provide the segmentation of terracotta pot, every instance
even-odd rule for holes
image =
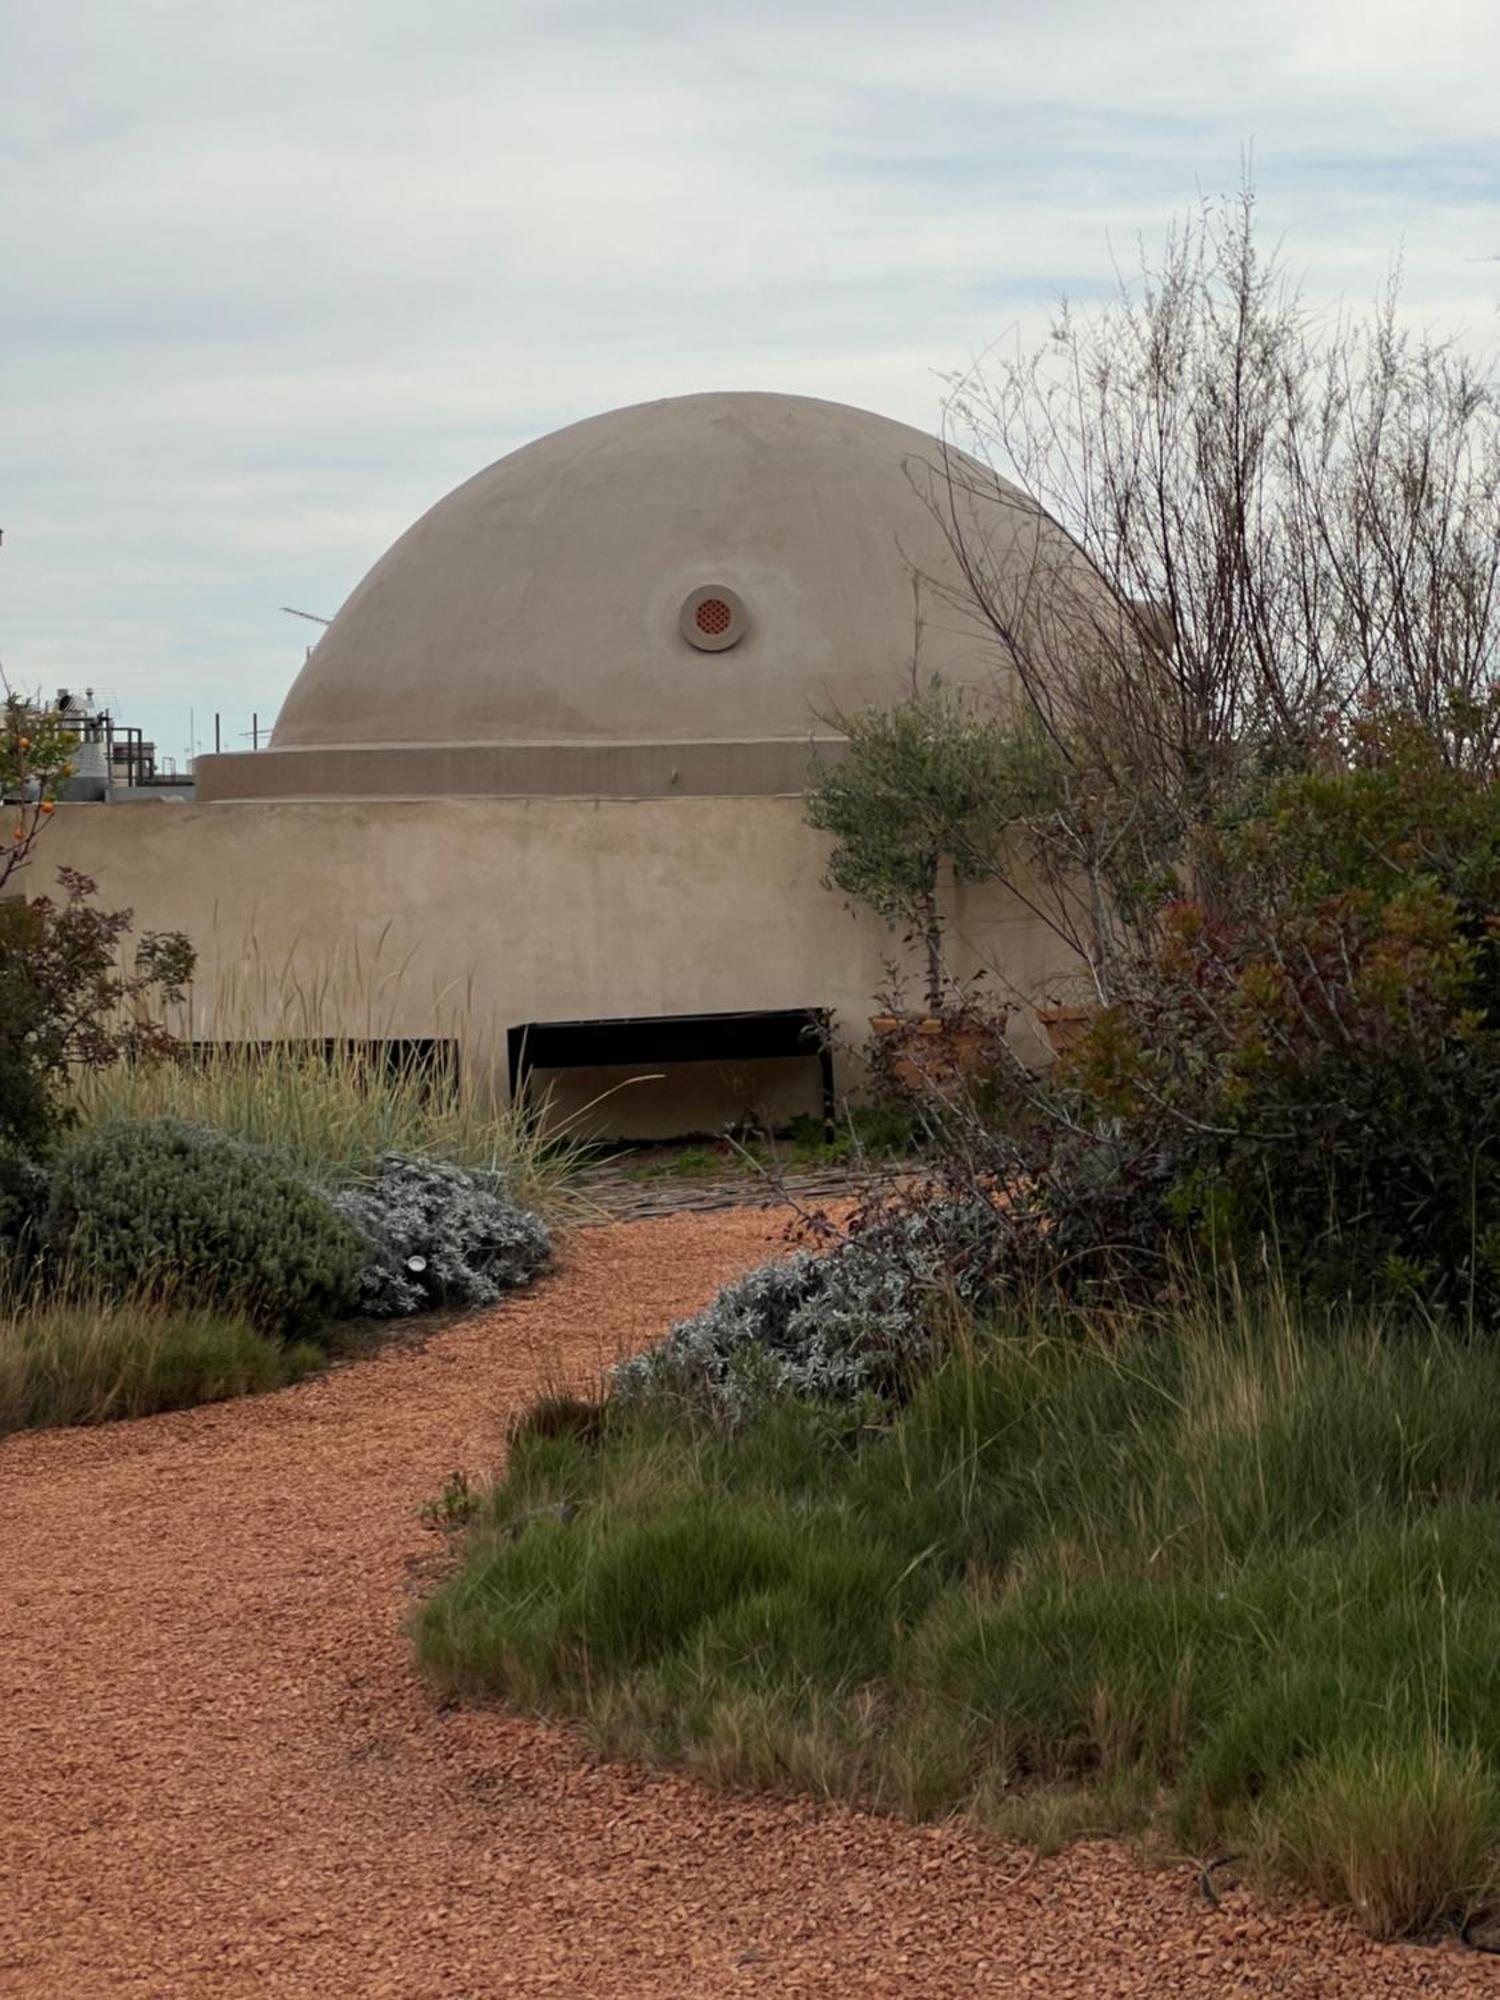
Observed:
[[[1004,1030],[1003,1018],[992,1029],[970,1024],[955,1026],[948,1036],[948,1044],[960,1069],[968,1072],[981,1065]]]
[[[1059,1005],[1036,1008],[1037,1018],[1045,1033],[1055,1057],[1060,1057],[1077,1046],[1093,1017],[1091,1010],[1083,1007]]]
[[[983,1023],[966,1016],[876,1016],[871,1019],[871,1028],[884,1045],[890,1075],[904,1089],[940,1088],[981,1076],[992,1066],[995,1044],[1003,1034],[1006,1018],[1003,1014]]]

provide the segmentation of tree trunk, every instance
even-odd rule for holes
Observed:
[[[926,957],[927,987],[927,1003],[929,1012],[935,1015],[941,1011],[943,992],[941,945],[942,928],[935,891],[930,888],[923,896],[921,902],[921,926]]]

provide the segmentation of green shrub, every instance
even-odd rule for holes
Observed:
[[[59,895],[0,901],[0,1138],[35,1151],[43,1149],[69,1117],[65,1086],[72,1077],[118,1066],[124,1058],[147,1066],[178,1046],[157,1015],[163,1006],[181,1001],[195,961],[192,949],[182,934],[142,934],[127,967],[120,950],[132,927],[132,911],[105,912],[94,905],[95,882],[75,869],[58,869]]]
[[[1181,873],[1196,892],[1158,907],[1151,933],[1114,979],[1110,1001],[1062,1064],[1052,1110],[1065,1113],[1042,1160],[1023,1163],[1065,1262],[1071,1220],[1093,1207],[1098,1240],[1157,1249],[1136,1263],[1154,1285],[1169,1247],[1256,1265],[1269,1253],[1291,1282],[1329,1300],[1414,1298],[1471,1326],[1500,1325],[1500,781],[1451,757],[1441,734],[1389,714],[1362,723],[1343,764],[1266,781],[1201,829]]]
[[[930,1012],[941,1010],[948,982],[942,959],[943,916],[937,894],[944,863],[960,883],[984,880],[1019,796],[1013,735],[935,677],[897,705],[828,718],[845,742],[843,754],[831,765],[814,761],[804,807],[809,826],[833,836],[826,885],[873,909],[891,925],[920,939],[925,962],[925,1000]]]
[[[905,1158],[923,1149],[932,1136],[918,1108],[909,1101],[885,1097],[873,1103],[845,1107],[831,1137],[821,1117],[803,1113],[792,1120],[787,1130],[785,1164],[794,1167],[882,1161]]]
[[[990,1229],[989,1278],[997,1293],[1055,1292],[1100,1308],[1158,1298],[1185,1262],[1274,1268],[1316,1302],[1402,1302],[1473,1329],[1500,1328],[1500,766],[1461,727],[1389,708],[1365,711],[1354,727],[1249,759],[1184,824],[1166,876],[1129,892],[1102,985],[1109,999],[1048,1078],[1002,1064],[969,1095],[931,1115],[932,1186],[941,1199],[1006,1190]]]
[[[0,1135],[0,1267],[17,1258],[23,1259],[36,1248],[50,1190],[49,1176],[39,1161]]]
[[[360,1234],[273,1153],[203,1127],[163,1120],[101,1127],[71,1143],[58,1161],[44,1226],[50,1252],[120,1293],[150,1292],[237,1308],[281,1334],[314,1328],[351,1310],[365,1253]]]

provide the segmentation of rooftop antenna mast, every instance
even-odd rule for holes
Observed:
[[[293,607],[283,606],[282,610],[287,613],[319,624],[327,628],[332,621],[328,618]],[[305,652],[305,659],[310,659],[312,647],[306,647]]]

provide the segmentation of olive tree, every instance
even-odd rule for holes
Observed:
[[[936,678],[892,707],[875,707],[827,718],[845,741],[840,758],[815,764],[805,807],[809,824],[834,838],[826,882],[918,941],[923,955],[926,1004],[935,1013],[944,1000],[943,921],[937,890],[945,863],[958,881],[976,881],[993,872],[1012,803],[1012,772],[1006,730]]]

